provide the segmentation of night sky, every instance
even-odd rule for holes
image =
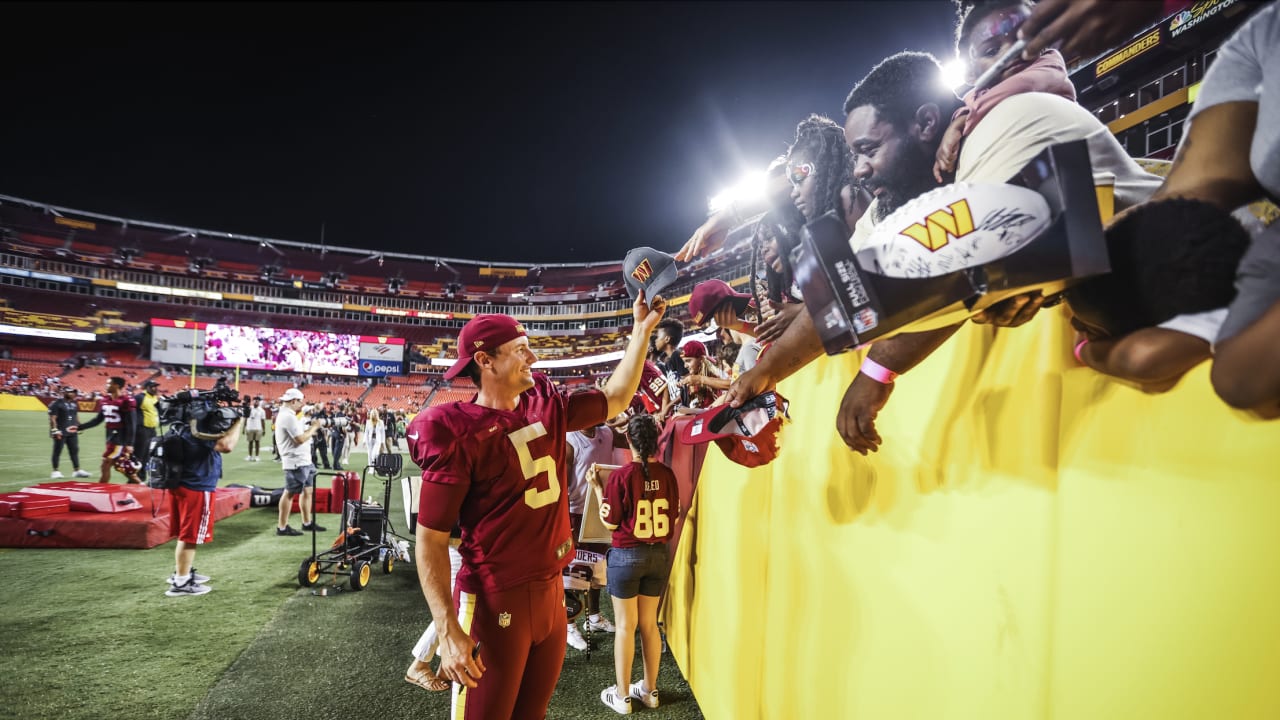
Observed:
[[[760,170],[791,141],[796,123],[811,111],[839,119],[847,90],[880,58],[906,48],[949,57],[954,10],[950,0],[912,2],[641,4],[176,3],[6,4],[0,193],[116,216],[304,242],[334,245],[499,261],[578,262],[620,259],[631,246],[677,249],[705,216],[707,198],[750,170]]]

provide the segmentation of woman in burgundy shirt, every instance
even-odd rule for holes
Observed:
[[[660,705],[656,685],[661,651],[661,640],[657,624],[658,604],[668,580],[669,566],[667,543],[681,509],[677,481],[671,470],[656,460],[659,428],[653,416],[641,414],[631,418],[626,435],[635,461],[613,472],[603,490],[600,512],[603,523],[612,530],[612,546],[608,554],[608,587],[612,600],[617,630],[615,641],[616,684],[601,691],[602,702],[621,714],[630,714],[632,698],[651,708]],[[641,636],[644,679],[634,684],[630,682],[634,653],[634,636],[638,627]]]

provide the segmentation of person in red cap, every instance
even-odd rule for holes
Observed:
[[[688,389],[687,406],[692,409],[703,409],[709,407],[723,391],[727,390],[731,381],[717,373],[709,360],[706,346],[701,341],[691,340],[681,347],[683,358],[688,374],[680,379],[680,384]]]
[[[561,572],[573,556],[566,487],[565,433],[599,424],[628,408],[638,387],[649,338],[665,311],[665,300],[648,301],[640,291],[633,306],[634,328],[623,358],[604,387],[570,394],[558,390],[546,376],[531,371],[536,359],[522,325],[509,316],[481,314],[471,319],[459,333],[459,358],[444,377],[469,376],[479,390],[470,401],[440,404],[417,415],[406,431],[410,453],[422,472],[415,554],[422,589],[439,632],[439,677],[454,683],[452,715],[457,720],[488,718],[544,718],[566,654],[566,635]],[[451,597],[448,546],[454,524],[460,528],[462,562]],[[407,674],[422,674],[417,659]]]

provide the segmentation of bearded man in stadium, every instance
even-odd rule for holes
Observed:
[[[479,389],[472,401],[438,405],[418,415],[407,430],[411,458],[423,469],[415,553],[422,589],[440,633],[440,677],[453,683],[453,717],[459,720],[486,718],[544,718],[564,660],[566,646],[565,615],[561,572],[574,554],[565,486],[565,433],[596,425],[628,408],[637,390],[650,336],[665,311],[665,301],[656,297],[651,305],[642,291],[633,305],[634,328],[624,356],[603,389],[565,394],[543,375],[530,370],[536,360],[523,326],[506,315],[476,315],[459,332],[459,358],[446,374],[446,379],[468,374]],[[461,566],[450,598],[449,536],[455,524],[461,528]]]
[[[901,52],[882,61],[852,89],[846,101],[845,136],[853,156],[853,180],[876,199],[856,224],[851,242],[855,249],[871,235],[875,224],[914,197],[938,185],[931,166],[948,118],[960,101],[937,81],[940,71],[936,58],[925,53]],[[1113,175],[1117,211],[1149,198],[1161,179],[1145,172],[1130,158],[1104,124],[1079,105],[1050,93],[1025,93],[1005,99],[991,110],[982,124],[965,141],[957,165],[956,182],[1004,182],[1049,145],[1085,139],[1094,171]],[[883,442],[875,427],[875,419],[887,403],[896,377],[919,364],[959,330],[959,324],[918,332],[904,333],[872,343],[862,369],[847,388],[836,422],[838,432],[850,449],[863,454],[876,451]],[[791,375],[824,352],[809,313],[801,312],[759,364],[737,380],[727,393],[730,405],[738,406]],[[1005,299],[975,316],[973,320],[1011,328],[1033,319],[1045,298],[1037,291]]]
[[[77,428],[69,428],[76,432],[82,432],[105,422],[106,426],[106,446],[102,457],[100,483],[109,483],[112,465],[128,478],[130,484],[140,483],[132,453],[136,431],[136,400],[125,392],[126,382],[123,377],[114,376],[109,379],[105,395],[98,400],[98,413],[93,419]]]

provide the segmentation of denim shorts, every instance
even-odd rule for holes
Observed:
[[[610,549],[607,556],[607,582],[610,595],[622,599],[629,599],[640,595],[659,597],[665,589],[669,574],[669,556],[667,543],[657,543],[621,548],[615,547]]]
[[[285,471],[286,491],[293,494],[302,493],[307,486],[313,486],[317,471],[314,465],[308,465]]]

